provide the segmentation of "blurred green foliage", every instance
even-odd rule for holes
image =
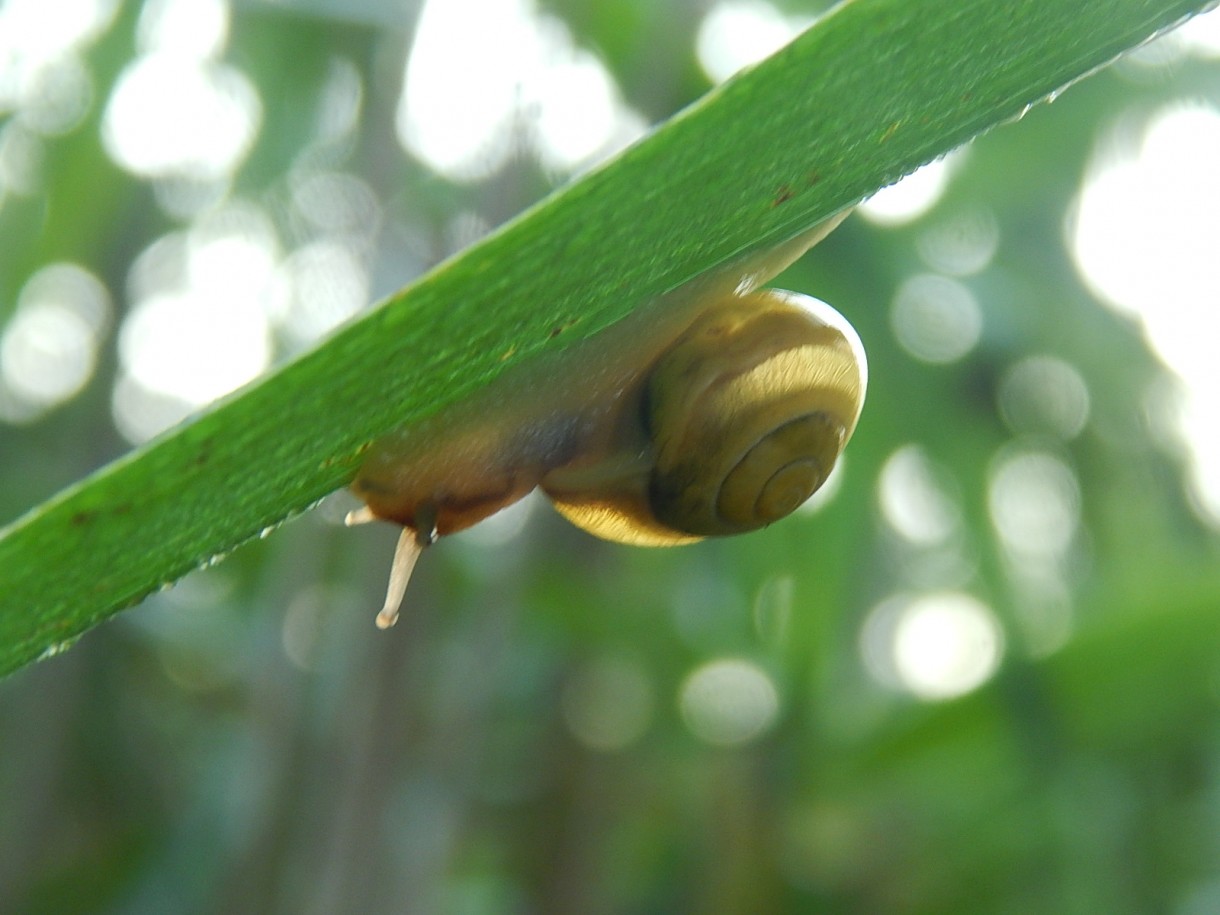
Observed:
[[[394,535],[388,530],[341,530],[342,495],[98,629],[68,652],[0,682],[0,911],[619,912],[1205,913],[1220,908],[1220,543],[1192,510],[1147,393],[1164,374],[1133,324],[1101,306],[1080,283],[1064,240],[1064,222],[1101,132],[1127,114],[1185,97],[1216,99],[1218,65],[1186,56],[1166,67],[1118,65],[971,146],[933,210],[896,228],[854,217],[780,281],[833,302],[854,321],[870,352],[870,396],[836,495],[825,507],[751,536],[660,552],[596,543],[535,504],[508,539],[460,536],[425,557],[400,626],[385,636],[372,628]],[[391,128],[409,35],[370,5],[346,21],[340,5],[237,5],[225,58],[242,67],[262,95],[263,130],[233,189],[286,223],[291,175],[303,147],[328,168],[366,180],[384,207],[371,268],[373,295],[387,293],[464,242],[465,225],[496,225],[545,193],[553,180],[525,154],[477,184],[447,183],[401,152]],[[113,165],[100,144],[101,101],[133,50],[138,4],[127,4],[86,54],[97,96],[81,126],[45,141],[37,192],[5,194],[0,209],[0,315],[9,316],[28,277],[47,262],[85,264],[110,288],[121,323],[132,259],[181,220],[157,205],[153,186]],[[692,50],[701,5],[563,3],[546,4],[611,68],[627,102],[653,121],[707,91]],[[986,682],[961,697],[926,702],[867,658],[885,647],[885,602],[949,590],[968,593],[994,613],[1003,634],[1003,663]],[[127,449],[110,416],[120,360],[112,338],[82,393],[35,422],[0,425],[0,518],[6,521]],[[935,231],[982,214],[994,222],[998,246],[984,268],[960,279],[982,307],[981,338],[963,357],[940,365],[918,360],[898,342],[891,320],[896,290],[929,267],[919,253]],[[1080,519],[1046,589],[1005,549],[990,505],[998,464],[1021,454],[1051,455],[1078,486]],[[1085,428],[1066,438],[1016,424],[1000,408],[1005,376],[1026,357],[1051,355],[1076,369],[1089,393]],[[898,532],[882,507],[883,468],[913,444],[958,521],[949,534],[920,542]],[[731,695],[700,711],[690,677],[727,658],[775,693],[773,713],[733,746],[716,745],[700,714],[733,724]],[[323,149],[310,140],[326,72],[339,59],[355,67],[365,88],[359,132]]]

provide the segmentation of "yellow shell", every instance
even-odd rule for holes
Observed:
[[[665,545],[758,529],[792,512],[823,484],[856,424],[866,385],[865,361],[859,339],[840,315],[816,299],[767,289],[742,296],[728,296],[706,307],[655,363],[643,384],[638,459],[627,466],[635,473],[603,473],[601,480],[587,475],[558,487],[545,476],[541,485],[567,519],[602,538],[640,545]]]

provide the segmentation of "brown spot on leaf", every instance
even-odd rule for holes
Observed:
[[[772,203],[772,207],[777,207],[790,200],[795,196],[794,192],[788,183],[780,186]]]

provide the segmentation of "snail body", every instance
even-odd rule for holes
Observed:
[[[386,602],[376,621],[382,629],[394,624],[415,560],[435,538],[462,530],[540,487],[569,521],[604,539],[639,545],[672,545],[760,528],[792,512],[823,483],[855,427],[863,401],[867,373],[863,348],[851,325],[829,306],[804,295],[758,288],[836,226],[841,215],[776,248],[748,255],[688,282],[603,331],[505,374],[455,407],[374,443],[351,488],[366,506],[348,515],[349,523],[386,519],[402,526]]]

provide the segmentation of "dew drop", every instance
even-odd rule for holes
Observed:
[[[73,646],[79,639],[79,635],[71,638],[49,644],[38,657],[38,660],[43,660],[51,658],[63,653]]]

